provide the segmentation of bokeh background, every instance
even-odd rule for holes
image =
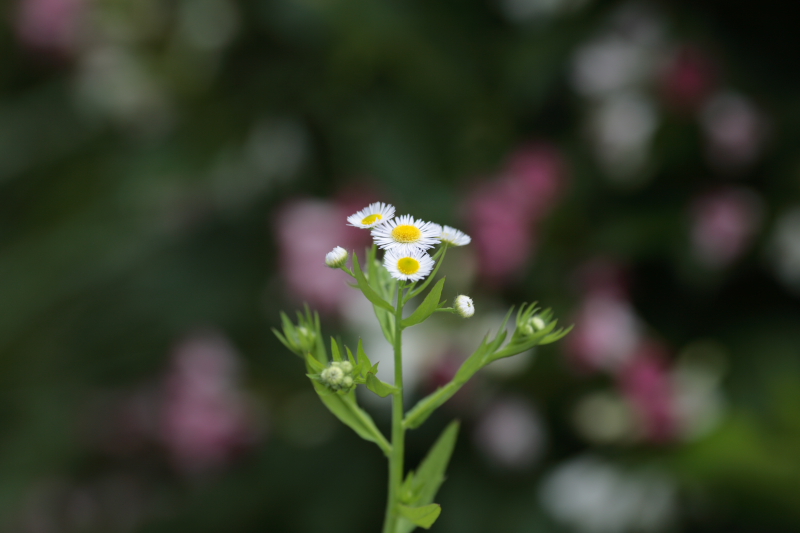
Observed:
[[[373,201],[387,201],[403,212],[461,228],[473,236],[472,245],[448,253],[446,297],[470,293],[478,310],[469,323],[442,315],[407,333],[409,403],[443,384],[510,305],[538,299],[575,330],[564,340],[489,368],[421,428],[409,434],[409,463],[415,464],[451,417],[464,421],[448,478],[438,498],[444,509],[435,531],[469,533],[787,532],[800,530],[800,357],[800,49],[794,5],[783,1],[425,0],[7,0],[0,9],[0,531],[13,533],[130,533],[371,532],[381,527],[386,477],[384,457],[328,414],[311,391],[302,364],[270,334],[280,312],[308,304],[321,312],[325,331],[352,343],[361,336],[374,360],[387,357],[371,309],[321,259],[336,244],[357,250],[369,242],[366,233],[344,226],[345,217]],[[367,394],[362,399],[381,427],[387,428],[387,403]]]

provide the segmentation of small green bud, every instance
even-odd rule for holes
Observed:
[[[331,363],[333,364],[321,372],[320,377],[322,380],[324,382],[332,388],[339,388],[339,386],[345,378],[345,374],[341,368],[335,363]]]
[[[355,381],[352,375],[353,369],[353,365],[348,361],[337,362],[337,361],[332,363],[320,373],[320,380],[329,388],[335,391],[343,390],[346,391],[354,387]]]
[[[532,317],[525,323],[520,328],[523,334],[530,336],[539,331],[545,328],[547,324],[545,322],[540,316],[536,315]]]
[[[303,350],[305,352],[313,351],[316,338],[316,333],[312,330],[304,326],[299,326],[296,328],[297,338],[297,343]]]

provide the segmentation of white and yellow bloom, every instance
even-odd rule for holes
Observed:
[[[376,244],[386,250],[400,249],[408,252],[413,249],[427,250],[440,242],[441,225],[416,219],[410,215],[403,215],[378,226],[373,229],[371,233]]]
[[[451,246],[463,246],[471,242],[471,237],[459,230],[445,225],[442,229],[440,235],[441,242]]]
[[[465,295],[460,295],[455,298],[454,307],[457,313],[464,318],[468,318],[474,315],[475,309],[473,304],[473,300],[469,297]]]
[[[372,228],[381,224],[393,218],[395,213],[395,209],[392,205],[380,202],[375,202],[347,218],[348,225],[366,229]]]
[[[418,281],[428,276],[433,269],[435,263],[428,253],[418,248],[412,248],[407,250],[403,249],[393,249],[387,250],[384,256],[384,265],[392,277],[399,280],[408,281]]]
[[[325,259],[325,263],[328,267],[336,269],[343,267],[346,263],[348,258],[348,252],[343,247],[337,246],[330,252],[326,254]]]

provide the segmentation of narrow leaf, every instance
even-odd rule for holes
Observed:
[[[408,317],[401,321],[401,326],[405,328],[418,324],[422,322],[435,312],[438,306],[445,281],[445,278],[441,278],[430,291],[424,300],[414,312]]]
[[[321,400],[325,405],[339,420],[352,429],[362,438],[376,443],[383,451],[388,458],[391,452],[391,446],[375,425],[371,417],[356,404],[353,391],[345,395],[333,394],[322,384],[311,379],[314,388]]]
[[[322,363],[321,363],[315,359],[311,353],[307,353],[305,358],[306,360],[307,368],[315,373],[320,373],[327,367]]]
[[[412,483],[413,491],[417,496],[417,505],[424,505],[432,503],[441,485],[445,479],[445,473],[457,439],[460,423],[456,420],[449,424],[425,457],[416,471]]]
[[[338,343],[332,336],[331,339],[331,351],[333,360],[340,362],[342,361],[342,356],[339,348]]]
[[[444,386],[439,388],[433,393],[419,401],[415,407],[408,412],[404,419],[403,424],[407,429],[413,429],[418,427],[439,407],[449,399],[461,388],[461,384],[452,381]]]
[[[400,504],[398,507],[399,514],[410,521],[414,524],[425,529],[428,529],[432,526],[439,516],[441,512],[441,506],[438,504],[431,504],[420,507],[411,507]]]
[[[394,307],[379,296],[369,284],[363,273],[357,256],[354,251],[353,256],[353,262],[354,272],[359,288],[367,299],[375,305],[389,311],[394,312]]]
[[[382,397],[386,397],[391,394],[397,390],[395,387],[384,382],[378,378],[372,373],[368,373],[366,377],[366,384],[367,388],[376,394]]]
[[[357,356],[359,363],[365,362],[367,368],[372,367],[372,363],[365,352],[363,348],[363,342],[360,337],[357,348]]]

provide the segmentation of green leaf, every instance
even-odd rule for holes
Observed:
[[[359,363],[365,363],[367,369],[368,368],[372,367],[372,363],[365,352],[363,348],[363,342],[360,337],[357,348],[357,357]]]
[[[358,368],[358,364],[352,352],[349,347],[345,346],[345,350],[346,350],[349,362],[353,365],[353,368]]]
[[[452,381],[444,386],[439,388],[433,393],[424,398],[417,403],[414,408],[409,411],[404,419],[403,424],[407,429],[413,429],[418,427],[439,407],[449,399],[461,388],[461,384]]]
[[[422,322],[435,312],[438,307],[445,280],[445,278],[441,278],[435,285],[428,294],[425,299],[411,315],[401,321],[401,326],[404,328],[418,324]]]
[[[355,252],[353,254],[353,264],[355,277],[359,288],[367,299],[375,305],[389,311],[394,312],[394,307],[378,295],[372,287],[370,286],[361,269],[358,258]]]
[[[412,483],[412,490],[417,496],[417,504],[424,505],[432,502],[445,478],[445,473],[457,439],[460,423],[456,420],[448,425],[437,440],[419,466],[414,475]]]
[[[372,373],[368,373],[366,377],[366,385],[369,390],[382,397],[386,397],[391,394],[397,391],[396,387],[384,382],[378,378]]]
[[[411,507],[400,504],[398,507],[399,514],[410,521],[414,524],[425,529],[429,529],[440,515],[441,511],[441,506],[438,504],[431,504],[420,507]]]
[[[311,353],[307,353],[305,358],[306,360],[307,368],[315,373],[320,373],[326,368],[325,364],[319,362]]]
[[[339,394],[330,394],[329,389],[322,384],[312,379],[311,381],[315,390],[323,403],[339,420],[352,429],[362,438],[368,441],[375,442],[388,458],[391,453],[391,446],[375,425],[371,417],[357,405],[353,391],[343,395]]]
[[[374,311],[381,327],[381,329],[386,340],[392,345],[394,344],[394,311],[390,312],[380,307],[373,306]]]
[[[331,336],[331,351],[333,360],[338,362],[342,362],[342,357],[338,341]]]

